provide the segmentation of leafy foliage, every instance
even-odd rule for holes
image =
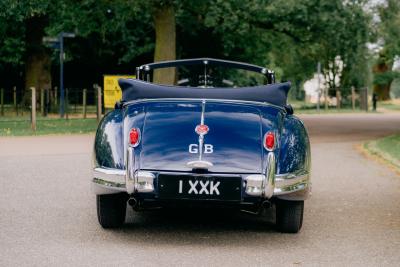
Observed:
[[[102,73],[133,66],[152,60],[154,48],[154,26],[152,14],[154,10],[164,5],[174,5],[177,25],[177,54],[179,58],[206,56],[239,60],[267,66],[277,72],[278,80],[291,80],[295,88],[300,89],[302,83],[313,76],[318,60],[322,63],[326,78],[333,73],[342,79],[339,85],[335,79],[328,79],[333,90],[339,87],[345,88],[365,86],[368,74],[368,52],[366,44],[370,37],[370,15],[366,10],[364,0],[250,0],[246,1],[234,0],[157,0],[145,1],[123,0],[19,0],[1,0],[0,5],[0,66],[11,65],[21,69],[26,57],[26,25],[31,17],[44,16],[48,17],[47,35],[54,36],[61,32],[75,32],[78,36],[66,46],[66,58],[71,64],[84,65],[93,72]],[[400,28],[391,27],[385,35],[391,47],[397,47],[398,38],[388,38]],[[336,65],[338,57],[343,63],[342,70]],[[393,25],[392,19],[386,23],[383,29]],[[57,64],[57,57],[53,57],[53,62]],[[100,79],[99,75],[94,75],[94,79]]]
[[[379,18],[379,24],[376,25],[377,31],[378,42],[381,46],[381,50],[379,51],[378,56],[375,60],[375,64],[373,69],[374,73],[374,78],[373,82],[374,86],[374,91],[378,96],[380,100],[386,100],[390,98],[390,91],[391,85],[394,79],[399,76],[399,72],[392,71],[392,68],[395,58],[400,56],[400,2],[393,0],[388,0],[377,6]]]
[[[377,85],[385,85],[391,83],[394,79],[399,78],[400,78],[400,73],[396,71],[385,71],[387,72],[377,73],[375,74],[373,83]]]
[[[36,0],[32,1],[26,0],[17,1],[9,0],[1,0],[0,5],[0,63],[7,63],[15,66],[23,64],[24,54],[26,50],[25,38],[25,22],[35,16],[41,16],[46,14],[50,2],[45,0]]]
[[[387,63],[391,64],[396,56],[400,56],[400,2],[396,0],[387,0],[382,4],[377,7],[378,11],[380,22],[377,26],[378,30],[378,35],[379,41],[383,43],[383,50],[382,52],[386,55]]]

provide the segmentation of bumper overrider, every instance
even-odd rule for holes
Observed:
[[[300,170],[294,173],[276,174],[275,168],[276,162],[274,153],[268,153],[267,160],[267,166],[265,174],[244,174],[240,175],[242,181],[241,198],[249,198],[264,199],[268,200],[272,198],[276,198],[288,200],[304,200],[308,198],[311,190],[311,183],[309,170]],[[165,172],[138,170],[134,170],[132,160],[127,160],[127,170],[106,168],[102,167],[95,167],[93,171],[92,188],[94,193],[98,195],[107,194],[113,194],[126,191],[129,195],[138,193],[144,196],[148,193],[147,197],[154,198],[157,196],[157,179],[159,175],[171,173]],[[132,159],[132,150],[128,148],[127,159]],[[183,175],[196,175],[192,173],[179,173]],[[216,176],[225,176],[217,174]]]

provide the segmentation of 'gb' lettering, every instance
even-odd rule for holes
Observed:
[[[204,153],[209,154],[213,153],[213,145],[209,144],[205,144],[204,149],[205,147]]]

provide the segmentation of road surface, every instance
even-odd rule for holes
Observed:
[[[312,162],[313,196],[306,202],[303,229],[299,234],[283,234],[275,232],[272,220],[241,214],[206,212],[169,212],[165,211],[138,213],[128,210],[127,224],[121,230],[103,230],[97,223],[94,195],[90,192],[90,164],[93,135],[0,138],[0,266],[120,265],[125,266],[253,266],[400,266],[400,177],[390,169],[361,155],[354,147],[362,141],[400,131],[400,114],[350,115],[302,115],[310,133],[312,144]]]

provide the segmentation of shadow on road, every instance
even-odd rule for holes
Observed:
[[[127,222],[121,229],[113,230],[105,230],[118,239],[133,243],[141,243],[145,245],[161,244],[175,246],[183,245],[226,246],[233,246],[254,245],[256,241],[264,242],[269,239],[273,239],[284,235],[275,231],[275,219],[273,215],[274,210],[270,209],[259,216],[236,211],[213,210],[207,209],[184,210],[182,209],[167,209],[139,212],[133,212],[129,207]]]

